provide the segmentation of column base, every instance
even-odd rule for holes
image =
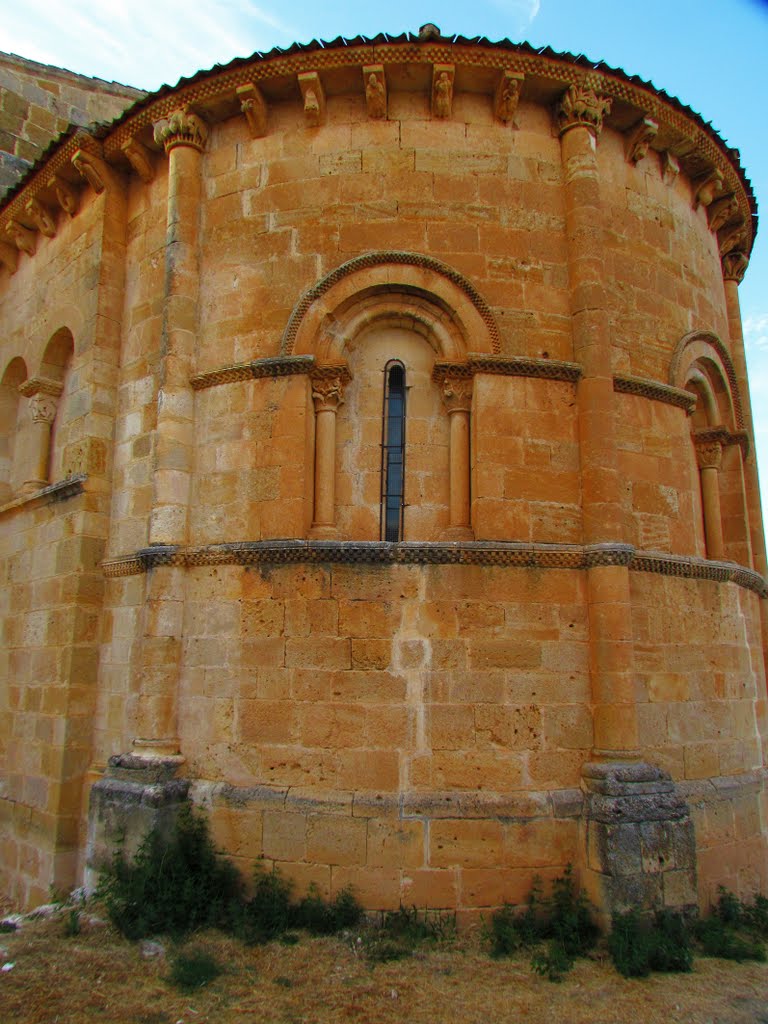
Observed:
[[[319,524],[313,524],[309,531],[309,539],[336,540],[340,539],[338,530],[335,525]]]
[[[137,758],[154,760],[155,759],[171,760],[178,764],[182,764],[185,759],[180,752],[180,740],[175,737],[163,737],[151,739],[134,738],[133,743],[133,755]]]
[[[92,787],[90,796],[84,884],[89,893],[96,888],[101,873],[111,865],[117,852],[121,851],[128,859],[132,858],[148,833],[156,826],[167,834],[171,832],[181,807],[186,803],[190,782],[174,777],[183,759],[179,755],[165,758],[148,755],[125,754],[111,757],[103,776]]]
[[[447,528],[440,533],[439,541],[451,542],[474,541],[474,530],[469,526],[453,526]]]
[[[634,909],[644,913],[666,908],[689,912],[697,906],[696,845],[694,827],[687,804],[677,792],[669,773],[646,763],[607,762],[586,764],[581,775],[586,797],[582,825],[583,884],[600,917],[603,926],[607,926],[612,915]]]

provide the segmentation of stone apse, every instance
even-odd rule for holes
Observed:
[[[331,893],[350,882],[367,908],[456,908],[464,918],[526,895],[534,873],[552,879],[570,862],[598,909],[703,905],[719,883],[744,893],[766,886],[766,566],[738,295],[756,229],[756,203],[737,156],[697,114],[635,77],[582,59],[514,44],[447,38],[428,25],[417,35],[316,43],[234,61],[138,100],[110,125],[64,132],[0,206],[0,532],[3,634],[0,689],[2,876],[5,891],[26,906],[95,876],[122,830],[131,844],[190,799],[207,810],[217,843],[248,873],[257,857],[297,883]]]

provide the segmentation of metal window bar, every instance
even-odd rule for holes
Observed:
[[[405,366],[398,360],[390,360],[384,368],[384,391],[382,417],[380,535],[384,541],[396,542],[403,539],[406,401]]]

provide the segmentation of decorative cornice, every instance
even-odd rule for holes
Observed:
[[[211,387],[245,380],[280,377],[299,374],[309,374],[315,366],[315,357],[311,355],[301,355],[297,356],[285,356],[265,358],[246,363],[235,364],[197,374],[190,378],[190,385],[195,390],[202,390]]]
[[[653,572],[676,577],[735,583],[764,597],[768,596],[768,585],[761,575],[753,570],[736,564],[656,552],[639,551],[630,545],[615,543],[589,545],[483,541],[443,543],[403,543],[302,540],[298,539],[231,543],[192,547],[158,545],[102,562],[106,577],[133,575],[160,566],[194,567],[216,565],[299,564],[433,564],[482,565],[518,568],[586,569],[594,566],[625,565],[633,571]]]
[[[696,403],[696,396],[685,390],[654,380],[632,375],[615,375],[613,379],[613,388],[615,392],[632,394],[678,407],[684,409],[689,416],[694,410]]]
[[[481,373],[511,376],[519,376],[575,382],[582,376],[582,369],[579,364],[563,361],[514,356],[494,356],[470,353],[468,357],[468,364],[473,374]]]

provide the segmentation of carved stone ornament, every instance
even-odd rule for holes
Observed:
[[[452,106],[455,70],[455,66],[451,64],[434,64],[433,69],[432,96],[431,108],[433,116],[440,118],[450,118],[452,111]]]
[[[104,192],[108,180],[106,166],[102,160],[83,149],[75,151],[70,161],[80,174],[91,186],[96,193],[100,194]]]
[[[20,394],[25,397],[30,398],[38,394],[45,395],[55,398],[59,398],[63,391],[63,382],[45,377],[34,376],[27,379],[20,384],[18,389]]]
[[[658,133],[659,123],[651,118],[646,116],[627,134],[625,147],[626,157],[631,164],[636,164],[647,155],[648,149]]]
[[[178,146],[184,146],[192,148],[200,152],[204,151],[208,136],[208,128],[205,122],[187,107],[175,110],[168,118],[157,122],[154,126],[154,138],[156,143],[162,145],[167,155],[174,148]]]
[[[473,378],[457,377],[446,377],[443,382],[443,399],[449,413],[461,411],[470,412],[473,388]]]
[[[150,152],[144,145],[134,138],[130,138],[121,144],[121,149],[133,169],[144,183],[149,183],[154,179],[155,171]]]
[[[365,88],[367,114],[370,119],[384,119],[387,115],[387,90],[385,74],[383,65],[365,65],[362,70]]]
[[[581,126],[589,129],[597,138],[600,134],[603,124],[603,119],[611,110],[612,100],[608,97],[598,95],[595,89],[589,84],[585,82],[577,85],[571,85],[562,97],[557,109],[559,131],[561,135],[572,128]]]
[[[749,263],[749,258],[744,252],[736,251],[732,251],[722,256],[722,267],[724,280],[741,283]]]
[[[745,251],[748,247],[748,241],[746,227],[742,222],[738,224],[734,224],[720,231],[718,238],[719,250],[721,258],[732,251]]]
[[[308,126],[313,127],[317,126],[323,122],[325,118],[326,103],[324,90],[318,72],[306,72],[298,74],[298,82],[303,96],[305,121]]]
[[[25,252],[32,257],[35,254],[36,246],[36,233],[20,224],[14,220],[10,220],[5,229],[19,251]]]
[[[32,198],[28,202],[25,207],[26,212],[33,221],[40,232],[47,237],[54,237],[56,233],[56,223],[49,210],[36,198]]]
[[[680,173],[680,165],[676,156],[667,149],[662,156],[662,174],[664,182],[669,186],[674,185]]]
[[[699,469],[705,469],[710,468],[719,469],[722,457],[722,445],[719,441],[707,439],[702,441],[695,440],[696,455]]]
[[[241,110],[245,117],[251,137],[256,138],[263,137],[267,132],[267,105],[262,93],[257,85],[249,83],[236,88],[236,95],[240,102]]]
[[[14,274],[18,266],[18,249],[15,247],[0,241],[0,261],[6,268],[10,274]]]
[[[711,230],[716,233],[731,220],[737,217],[739,213],[739,205],[735,195],[715,200],[707,209],[708,222]]]
[[[708,207],[721,194],[723,187],[723,174],[718,168],[714,168],[713,170],[702,178],[696,183],[695,202],[695,207],[701,206]]]
[[[496,118],[505,124],[513,121],[517,110],[524,80],[524,75],[506,70],[502,74],[496,89],[494,100],[494,113]]]
[[[59,175],[54,174],[48,181],[48,188],[54,191],[58,202],[61,208],[71,217],[75,215],[79,207],[79,195],[77,189],[71,184]]]
[[[38,423],[42,422],[49,424],[53,423],[55,419],[58,406],[58,398],[44,393],[38,393],[31,397],[29,401],[29,406],[31,418],[33,422]]]
[[[341,375],[334,377],[312,377],[312,395],[315,405],[316,411],[335,410],[344,403],[343,394],[344,382]]]

